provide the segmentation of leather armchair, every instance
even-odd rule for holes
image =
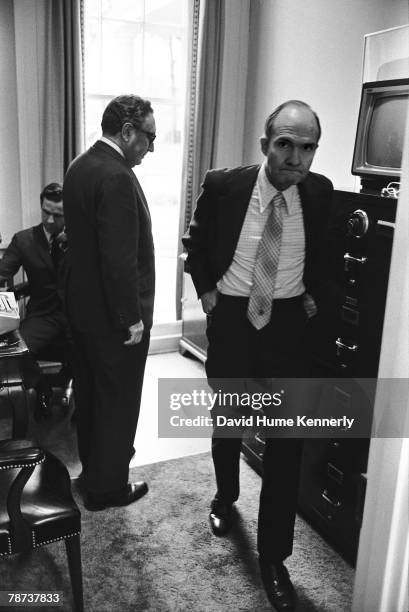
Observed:
[[[27,440],[2,440],[0,444],[0,556],[7,556],[37,548],[59,540],[65,541],[67,555],[75,608],[77,612],[83,612],[83,597],[80,543],[81,519],[80,512],[72,496],[70,480],[67,469],[58,458]]]

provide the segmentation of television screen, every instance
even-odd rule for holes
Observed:
[[[408,96],[386,96],[377,99],[375,101],[369,125],[368,134],[366,162],[371,166],[397,168],[401,168],[405,124],[408,105]]]
[[[362,177],[399,177],[401,173],[401,167],[407,116],[409,105],[409,79],[400,79],[367,83],[363,85],[352,167],[352,173]]]

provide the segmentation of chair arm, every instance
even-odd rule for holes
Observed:
[[[23,468],[29,468],[41,463],[45,460],[45,455],[44,451],[36,446],[34,442],[27,440],[4,440],[0,442],[0,470]]]
[[[45,458],[45,452],[41,449],[37,447],[33,441],[17,439],[18,440],[5,440],[0,442],[0,470],[18,470],[9,484],[6,504],[11,526],[10,533],[12,540],[12,549],[17,552],[27,551],[32,549],[32,535],[30,526],[23,516],[21,509],[21,501],[24,488],[34,471],[37,464],[44,462]]]

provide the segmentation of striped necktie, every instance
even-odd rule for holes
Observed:
[[[286,204],[284,196],[281,192],[277,192],[271,202],[271,211],[267,220],[257,251],[256,259],[253,274],[253,280],[249,300],[247,312],[247,317],[253,326],[258,330],[262,329],[270,322],[272,307],[276,276],[280,251],[282,235],[283,213]]]

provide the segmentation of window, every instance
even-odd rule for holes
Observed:
[[[122,94],[133,93],[149,99],[154,109],[157,132],[154,153],[146,156],[141,166],[135,167],[135,172],[145,192],[151,212],[155,245],[157,277],[155,308],[155,323],[175,321],[176,262],[179,249],[178,232],[182,166],[182,155],[187,47],[187,0],[85,0],[85,71],[86,127],[87,147],[101,136],[100,122],[104,108],[112,97]]]

